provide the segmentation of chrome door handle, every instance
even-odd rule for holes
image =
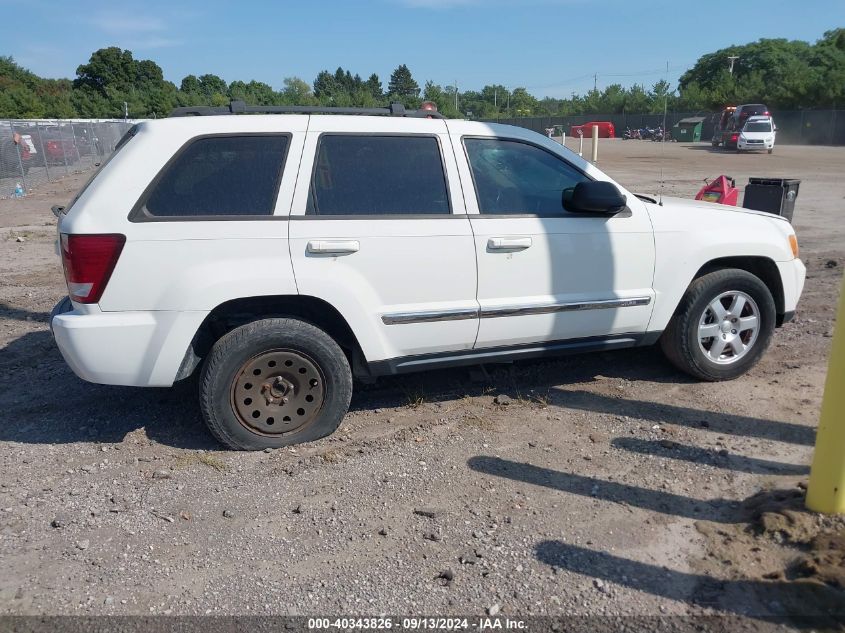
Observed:
[[[307,247],[307,252],[318,254],[346,254],[358,252],[360,248],[359,240],[313,240],[308,242]]]
[[[532,244],[532,237],[513,238],[495,237],[488,240],[488,248],[491,250],[521,250],[529,248]]]

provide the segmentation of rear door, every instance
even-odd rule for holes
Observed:
[[[325,300],[337,309],[350,324],[369,362],[472,348],[477,331],[476,266],[471,228],[460,192],[455,160],[443,120],[373,117],[312,116],[290,217],[290,248],[298,292]]]

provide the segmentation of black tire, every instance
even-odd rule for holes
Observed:
[[[679,369],[696,378],[707,381],[720,381],[734,379],[744,374],[757,363],[770,344],[776,322],[776,307],[771,293],[765,284],[755,275],[741,269],[723,269],[705,275],[693,281],[682,299],[660,341],[661,347],[668,360]],[[711,302],[721,294],[729,291],[739,291],[747,294],[754,300],[759,310],[759,328],[756,340],[746,354],[731,364],[718,364],[708,357],[700,347],[698,337],[698,321]]]
[[[769,149],[767,150],[768,154],[772,154],[773,153],[773,149]]]
[[[328,435],[336,430],[348,409],[352,391],[352,375],[346,356],[334,340],[324,331],[301,320],[289,318],[273,318],[252,322],[232,330],[217,341],[205,360],[201,373],[199,390],[201,410],[209,430],[220,443],[233,450],[258,450],[281,447],[315,440]],[[321,406],[311,421],[286,433],[264,434],[247,427],[236,413],[233,403],[235,381],[242,375],[241,371],[251,359],[274,350],[296,353],[307,359],[322,374],[324,394]]]

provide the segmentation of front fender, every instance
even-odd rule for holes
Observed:
[[[724,208],[719,205],[700,205],[680,207],[648,204],[655,231],[656,263],[654,285],[656,297],[654,309],[648,331],[661,331],[666,327],[681,299],[698,272],[710,262],[718,259],[742,257],[764,258],[778,265],[795,260],[789,245],[789,235],[793,233],[789,223],[781,219]]]

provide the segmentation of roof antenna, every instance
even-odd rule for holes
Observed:
[[[659,206],[663,206],[663,202],[662,197],[664,185],[663,170],[663,164],[665,161],[665,146],[667,131],[666,124],[668,104],[669,85],[668,81],[669,61],[666,61],[666,70],[664,100],[663,125],[662,124],[663,132],[661,140],[661,157],[660,176],[658,202]]]

